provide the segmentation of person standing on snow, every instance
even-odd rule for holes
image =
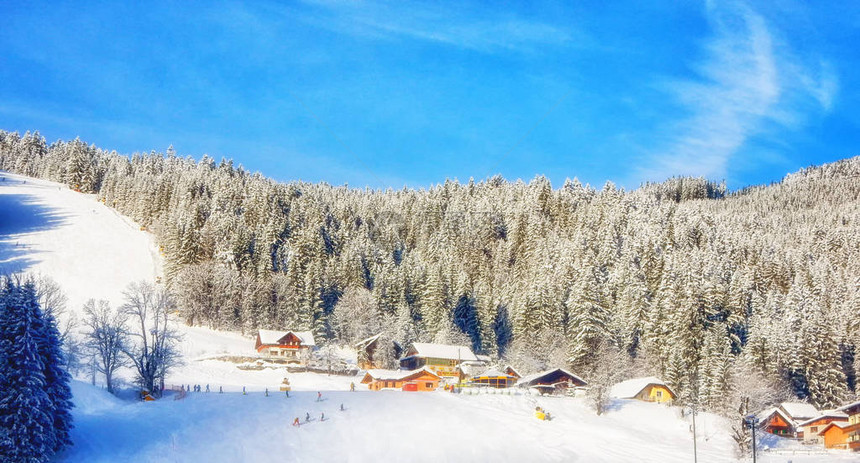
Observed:
[[[318,392],[317,402],[320,402],[321,400],[321,392]]]

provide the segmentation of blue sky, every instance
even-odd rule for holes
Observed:
[[[699,175],[726,181],[731,188],[773,181],[799,168],[860,154],[860,106],[857,45],[860,41],[860,8],[843,3],[779,1],[763,2],[647,2],[469,3],[333,2],[182,2],[117,5],[122,2],[0,2],[0,129],[38,130],[50,141],[76,137],[122,153],[164,151],[171,143],[181,156],[231,157],[247,168],[284,181],[298,179],[364,187],[425,187],[448,178],[483,179],[498,173],[511,180],[544,174],[558,187],[568,176],[600,187],[607,179],[627,188],[677,175]]]

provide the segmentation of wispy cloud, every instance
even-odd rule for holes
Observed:
[[[311,10],[297,17],[302,20],[315,26],[350,35],[381,39],[410,39],[430,42],[487,53],[502,51],[531,51],[541,46],[587,42],[585,35],[571,28],[561,28],[539,21],[522,19],[512,15],[504,16],[486,11],[478,12],[466,11],[465,7],[422,5],[412,3],[309,1],[305,3]]]
[[[706,58],[693,68],[699,78],[692,80],[670,80],[662,84],[677,100],[685,111],[685,116],[667,128],[662,148],[651,151],[638,173],[639,180],[661,180],[674,175],[699,175],[711,178],[726,178],[731,157],[752,137],[763,132],[771,123],[784,128],[802,124],[810,109],[809,101],[813,99],[820,110],[829,111],[838,88],[836,74],[827,62],[819,61],[817,68],[807,65],[790,50],[787,43],[781,41],[781,34],[772,28],[763,17],[743,3],[718,4],[708,1],[705,12],[714,35],[704,45]]]

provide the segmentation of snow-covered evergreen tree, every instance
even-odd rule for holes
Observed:
[[[72,427],[70,377],[66,371],[57,328],[52,317],[43,315],[38,303],[34,282],[22,283],[6,276],[1,283],[0,296],[0,429],[4,430],[0,440],[0,455],[3,461],[38,462],[48,461],[54,454],[71,444],[70,431]]]

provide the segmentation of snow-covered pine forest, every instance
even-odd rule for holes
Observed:
[[[802,170],[776,184],[729,192],[720,184],[697,178],[675,178],[627,192],[609,183],[597,189],[570,179],[556,190],[545,177],[513,182],[498,177],[464,183],[450,180],[428,189],[375,190],[299,182],[279,183],[222,160],[181,158],[173,151],[125,156],[76,141],[49,144],[38,134],[0,132],[0,169],[63,183],[100,199],[156,234],[165,256],[167,284],[176,297],[186,323],[251,332],[259,328],[312,329],[319,340],[349,343],[381,331],[402,345],[415,341],[463,342],[488,355],[517,364],[527,371],[563,364],[586,373],[610,360],[617,370],[650,372],[666,379],[686,400],[716,411],[749,408],[792,394],[826,409],[854,395],[860,307],[860,157]]]

